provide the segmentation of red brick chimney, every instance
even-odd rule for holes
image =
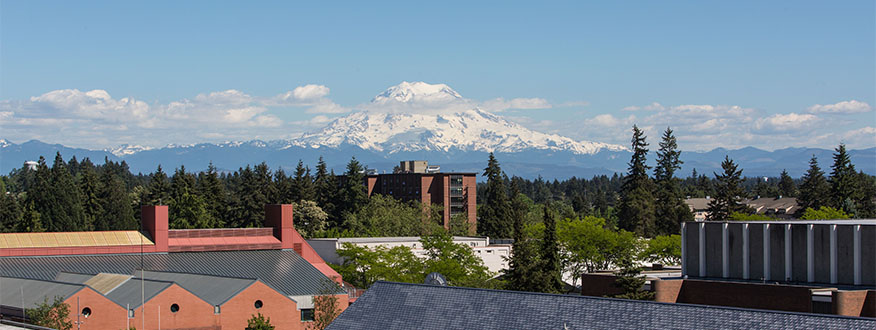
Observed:
[[[265,227],[273,227],[273,234],[277,239],[281,241],[281,249],[293,249],[294,230],[293,221],[293,205],[289,204],[272,204],[265,206]]]
[[[168,252],[168,206],[164,205],[152,205],[148,206],[141,206],[141,218],[143,229],[148,232],[155,244],[155,252]]]

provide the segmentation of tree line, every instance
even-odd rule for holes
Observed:
[[[346,172],[337,176],[320,157],[313,171],[301,161],[291,174],[282,169],[272,170],[264,163],[240,168],[233,172],[221,172],[211,164],[206,171],[192,172],[181,166],[169,174],[159,165],[154,173],[133,175],[125,162],[114,162],[106,159],[100,166],[86,158],[80,161],[73,157],[67,162],[58,152],[50,165],[42,156],[34,168],[26,164],[0,179],[0,232],[80,231],[101,230],[133,230],[139,227],[140,205],[168,205],[170,229],[258,227],[263,225],[265,204],[295,204],[295,226],[304,236],[410,236],[425,235],[444,227],[438,205],[425,205],[416,201],[401,201],[388,196],[368,197],[364,181],[364,166],[353,157],[347,165]],[[451,222],[451,234],[468,234],[465,219],[456,216]]]

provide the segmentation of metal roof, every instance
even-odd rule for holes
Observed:
[[[84,284],[101,293],[105,295],[112,291],[133,277],[131,275],[119,274],[104,273],[100,273],[87,280]]]
[[[0,248],[35,248],[58,247],[111,246],[144,245],[153,245],[154,243],[148,237],[137,231],[93,231],[89,232],[53,232],[31,233],[8,233],[0,234]]]
[[[174,284],[170,282],[150,280],[143,280],[141,284],[141,278],[131,278],[126,281],[105,295],[109,299],[119,305],[130,309],[134,309],[140,306],[142,301],[148,301]]]
[[[142,258],[146,270],[258,279],[278,291],[288,296],[309,295],[319,294],[328,278],[310,263],[291,250],[251,250],[243,251],[183,252],[160,254],[145,254]],[[50,280],[54,279],[60,272],[95,274],[100,272],[123,274],[133,274],[135,270],[140,268],[141,254],[118,254],[114,255],[15,257],[0,257],[0,276],[6,276]]]
[[[876,319],[857,318],[826,315],[682,304],[675,304],[606,298],[467,288],[384,282],[376,283],[341,314],[327,329],[484,329],[732,329],[876,329]]]
[[[22,308],[22,303],[24,308],[34,308],[39,304],[45,302],[47,298],[50,305],[56,296],[66,299],[86,286],[79,284],[62,283],[60,282],[8,277],[0,277],[0,305],[17,308]]]
[[[182,273],[148,271],[142,272],[138,270],[135,275],[148,279],[165,281],[175,283],[194,294],[203,300],[215,306],[222,304],[257,281],[256,279],[249,279]]]

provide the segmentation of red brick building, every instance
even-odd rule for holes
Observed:
[[[305,329],[313,314],[313,297],[323,294],[328,282],[342,283],[341,277],[325,263],[294,229],[291,205],[268,205],[265,209],[265,228],[208,229],[198,230],[168,230],[168,206],[144,206],[141,213],[145,231],[0,234],[0,317],[22,318],[24,308],[33,308],[45,298],[61,297],[70,307],[70,320],[77,322],[80,329],[122,329],[129,325],[141,329],[242,329],[253,314],[262,313],[279,329]],[[348,295],[340,289],[336,294],[340,308],[345,309],[349,303]]]

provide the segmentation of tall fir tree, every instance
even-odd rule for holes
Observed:
[[[325,212],[330,215],[328,223],[330,227],[340,227],[342,220],[333,216],[336,212],[336,206],[338,187],[334,173],[329,173],[327,166],[322,156],[319,157],[314,178],[314,198],[318,205]]]
[[[228,203],[226,189],[224,184],[220,179],[216,168],[211,161],[207,171],[199,173],[196,190],[198,195],[202,196],[205,203],[207,211],[215,222],[214,227],[223,227]]]
[[[857,218],[866,219],[871,219],[876,218],[876,203],[874,203],[874,197],[876,197],[876,177],[864,173],[860,171],[857,176],[858,188],[858,195],[856,201]]]
[[[293,191],[292,184],[292,178],[288,176],[282,168],[279,168],[274,175],[274,180],[278,195],[279,195],[280,203],[287,204],[296,202],[296,197]]]
[[[857,174],[848,154],[844,144],[840,144],[835,150],[833,157],[834,162],[832,166],[831,176],[827,179],[831,186],[830,203],[831,207],[842,210],[850,215],[855,216],[856,212],[855,201],[858,190]]]
[[[519,188],[516,182],[512,182],[511,191],[512,198],[510,212],[512,219],[513,237],[514,241],[512,246],[511,255],[508,261],[508,267],[504,272],[506,283],[506,289],[518,291],[539,291],[539,261],[538,254],[532,241],[526,234],[524,227],[525,218],[529,210],[525,196],[519,192]]]
[[[104,167],[100,172],[100,189],[98,193],[98,200],[100,201],[102,213],[96,218],[95,225],[95,230],[133,230],[139,227],[138,221],[135,220],[133,210],[130,206],[131,203],[129,195],[126,191],[124,182],[112,169]]]
[[[621,198],[619,208],[619,225],[621,229],[633,232],[640,236],[653,237],[656,232],[655,227],[655,209],[652,182],[647,173],[650,167],[646,165],[647,149],[648,144],[642,131],[635,124],[633,128],[632,145],[633,154],[629,163],[628,171],[620,191]]]
[[[249,166],[239,171],[240,188],[237,192],[239,199],[238,203],[235,207],[236,218],[229,224],[233,227],[260,227],[263,225],[264,213],[264,206],[271,203],[271,197],[276,195],[270,173],[265,163],[262,163],[253,168]]]
[[[679,179],[675,178],[675,172],[680,169],[683,162],[679,159],[681,153],[678,148],[676,139],[671,128],[667,127],[663,134],[657,154],[657,164],[654,175],[657,187],[655,212],[656,222],[656,231],[658,235],[666,235],[677,234],[680,229],[680,224],[685,221],[693,221],[694,217],[686,203],[680,187]]]
[[[41,205],[35,205],[40,213],[44,223],[49,219],[51,226],[47,228],[50,231],[80,231],[89,229],[84,214],[79,189],[66,166],[66,163],[58,151],[55,158],[51,171],[51,188],[49,191],[51,195],[49,204]]]
[[[298,202],[302,200],[313,200],[314,196],[313,181],[311,177],[310,169],[304,165],[300,159],[295,171],[295,175],[292,180],[292,188],[295,198],[297,199],[292,202]]]
[[[96,223],[103,213],[103,207],[99,198],[100,184],[97,172],[93,166],[83,166],[76,164],[80,167],[79,184],[84,220],[86,227],[82,230],[92,230],[97,229]],[[87,158],[82,162],[84,163],[89,160]]]
[[[346,168],[341,195],[343,199],[339,201],[335,216],[339,219],[345,219],[349,215],[357,213],[363,207],[368,203],[367,189],[365,185],[365,178],[364,167],[357,161],[355,157],[352,157]],[[347,224],[343,224],[343,228],[349,228]]]
[[[545,228],[541,246],[541,292],[552,293],[560,293],[563,287],[562,273],[557,236],[556,220],[549,210],[550,203],[548,201],[543,207],[543,221]]]
[[[778,185],[779,193],[782,197],[796,197],[798,194],[796,185],[793,180],[790,176],[785,169],[781,172]]]
[[[146,200],[142,201],[147,205],[166,205],[171,197],[171,188],[170,183],[166,174],[162,169],[161,165],[158,165],[157,170],[151,174],[148,186]]]
[[[0,190],[0,233],[13,232],[18,224],[22,221],[22,217],[23,211],[16,195]]]
[[[824,172],[819,167],[816,156],[814,154],[809,162],[809,168],[806,173],[802,178],[801,184],[799,188],[799,195],[797,199],[800,209],[801,214],[805,209],[810,208],[817,210],[824,206],[828,206],[830,198],[830,187],[824,176]]]
[[[708,203],[708,209],[707,220],[714,221],[723,221],[728,220],[731,214],[735,212],[746,212],[749,208],[740,202],[745,195],[745,191],[741,185],[742,180],[741,177],[742,171],[727,155],[721,165],[723,170],[723,174],[714,173],[717,181],[715,189],[716,192],[714,198]]]
[[[490,153],[487,166],[484,171],[484,175],[487,179],[485,191],[485,199],[482,205],[478,210],[480,220],[477,225],[477,230],[479,234],[493,238],[507,238],[512,236],[512,219],[510,209],[510,203],[503,173],[498,162],[492,153]]]

